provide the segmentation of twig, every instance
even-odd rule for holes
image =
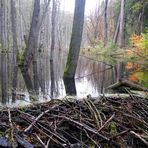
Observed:
[[[12,122],[10,109],[9,107],[8,111],[9,121],[11,129],[10,132],[11,130],[11,135],[12,147],[14,147],[14,128]]]
[[[64,116],[53,115],[51,115],[59,118],[63,118],[81,127],[92,133],[97,135],[98,136],[104,139],[105,140],[109,141],[109,139],[101,134],[99,134],[97,130],[93,129],[85,124],[81,123],[79,123],[79,122],[72,119]]]
[[[53,106],[49,109],[43,112],[37,117],[36,117],[32,123],[30,123],[32,124],[28,126],[24,131],[24,132],[28,132],[32,127],[42,116],[50,111],[54,108],[58,106],[59,105],[55,105]]]
[[[145,144],[148,146],[148,142],[144,139],[138,134],[133,131],[130,131],[130,133],[134,135],[138,138]]]
[[[122,132],[117,134],[117,135],[110,137],[110,139],[114,139],[115,138],[123,135],[127,133],[128,131],[129,133],[129,129],[126,130]]]
[[[46,110],[45,112],[43,112],[36,118],[34,120],[24,131],[24,132],[28,132],[33,126],[42,116],[50,111],[50,109]]]
[[[101,131],[111,120],[115,117],[115,112],[104,124],[102,127],[99,127],[101,128],[97,131]]]
[[[45,148],[48,148],[41,139],[37,134],[34,134],[39,141],[41,145]]]
[[[89,139],[94,143],[97,148],[101,148],[100,147],[94,139],[90,137],[86,130],[84,128],[84,131]]]

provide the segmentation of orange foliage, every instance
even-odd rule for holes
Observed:
[[[142,58],[138,55],[142,55],[141,50],[139,47],[139,43],[140,44],[142,40],[142,36],[140,35],[141,36],[134,34],[131,36],[131,42],[133,46],[127,50],[126,51],[126,52],[129,57],[132,56],[138,57],[139,60]],[[140,65],[134,62],[128,62],[126,66],[127,69],[130,70],[136,70],[140,68]]]
[[[142,38],[142,36],[139,36],[135,34],[133,34],[131,38],[131,41],[134,46],[136,46],[141,42]]]
[[[139,64],[131,63],[133,62],[128,62],[126,66],[126,69],[131,70],[137,70],[141,67],[140,66]]]
[[[129,62],[128,62],[126,66],[126,69],[132,69],[133,67],[133,63]]]
[[[128,78],[128,80],[129,80],[135,83],[138,83],[139,81],[138,77],[134,75],[130,75]]]

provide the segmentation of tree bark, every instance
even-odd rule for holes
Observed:
[[[5,32],[6,34],[5,30],[6,32],[5,27],[6,27],[5,24],[5,12],[6,2],[2,0],[1,1],[1,8],[0,12],[1,11],[0,13],[1,17],[0,15],[1,22],[0,20],[1,26],[1,50],[2,48],[1,55],[1,85],[2,99],[2,103],[5,104],[8,100],[8,96],[7,92],[8,94],[7,81],[7,62],[6,58],[7,60],[7,56],[6,51],[7,53],[6,44],[6,37]]]
[[[12,100],[14,103],[16,95],[17,81],[18,68],[16,60],[16,56],[18,49],[17,37],[16,24],[16,13],[15,0],[11,0],[11,18],[12,28],[13,44],[13,66],[14,64],[13,68],[13,72],[12,85]]]
[[[38,86],[33,86],[36,85],[38,85],[37,72],[36,67],[34,67],[34,85],[33,83],[31,77],[29,73],[29,67],[34,57],[36,58],[35,52],[37,52],[36,49],[37,46],[36,45],[38,38],[39,33],[37,32],[39,31],[37,26],[38,26],[40,10],[40,0],[35,0],[34,3],[34,8],[33,12],[31,25],[28,39],[27,44],[26,50],[24,54],[24,62],[21,64],[19,66],[21,70],[25,83],[27,88],[30,93],[31,94],[35,94],[33,93],[37,92]],[[35,82],[36,80],[37,82]]]
[[[79,55],[81,43],[82,37],[83,28],[84,20],[85,2],[85,0],[75,0],[75,8],[74,17],[72,33],[71,39],[70,46],[66,68],[64,74],[64,82],[66,90],[66,93],[71,95],[75,95],[76,93],[75,81],[74,79],[76,71]]]
[[[118,43],[120,48],[122,48],[124,45],[124,30],[125,20],[124,16],[125,18],[125,0],[121,0],[121,4],[120,13],[120,22],[119,35],[119,43]]]
[[[104,31],[104,46],[106,46],[108,41],[108,28],[107,15],[108,1],[109,0],[105,0],[105,7],[104,20],[104,28],[105,26]]]
[[[57,1],[53,0],[52,11],[52,21],[51,19],[52,23],[52,32],[51,33],[52,37],[51,46],[50,61],[50,70],[51,84],[50,91],[51,99],[53,99],[55,88],[55,79],[54,64],[54,57],[55,43],[55,31],[56,21],[55,23],[56,15],[56,10],[57,12],[56,7],[56,2]]]
[[[120,12],[119,14],[116,27],[115,30],[114,36],[113,39],[114,44],[117,44],[118,35],[119,33],[120,21]]]

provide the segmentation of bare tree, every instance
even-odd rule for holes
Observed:
[[[116,45],[118,38],[119,31],[120,25],[120,12],[118,18],[116,25],[115,32],[113,37],[113,41]]]
[[[75,0],[75,8],[74,15],[73,26],[71,39],[69,51],[68,58],[65,71],[64,74],[64,82],[66,90],[66,93],[71,95],[75,95],[76,93],[75,81],[74,79],[77,66],[79,55],[81,43],[82,37],[83,28],[84,20],[85,2],[85,0]]]
[[[119,47],[123,47],[124,45],[124,31],[125,19],[124,21],[125,13],[125,0],[121,0],[121,4],[120,13],[120,22],[119,35]]]
[[[18,66],[17,68],[17,66],[16,55],[18,51],[17,35],[16,26],[17,28],[16,23],[16,13],[15,0],[11,0],[11,18],[12,28],[13,44],[13,72],[12,87],[12,100],[14,103],[16,94],[17,83]]]
[[[7,55],[6,40],[6,33],[5,26],[6,28],[5,24],[6,26],[5,19],[5,15],[6,1],[1,0],[0,3],[1,7],[0,8],[1,9],[0,13],[0,17],[1,21],[0,20],[1,26],[0,24],[1,28],[1,83],[2,87],[1,85],[2,99],[2,103],[6,104],[4,103],[6,103],[8,99],[7,98],[8,96],[7,91],[8,93],[7,82]]]
[[[107,13],[108,4],[108,0],[105,0],[105,6],[104,19],[104,28],[105,26],[104,33],[104,45],[105,47],[108,41],[108,26]]]
[[[40,10],[40,0],[35,0],[34,3],[34,8],[33,12],[31,25],[29,35],[28,40],[26,40],[26,49],[24,55],[24,61],[19,64],[19,66],[21,70],[26,86],[29,92],[34,94],[35,92],[35,87],[39,87],[37,86],[34,86],[31,78],[31,77],[29,73],[29,67],[34,57],[34,53],[37,52],[36,49],[36,44],[38,37],[39,33],[37,32],[39,32],[38,27],[39,18]],[[37,84],[38,85],[36,81],[35,84],[35,85]],[[36,78],[34,79],[37,79],[38,82],[38,79]],[[36,77],[37,77],[38,76],[33,76]]]
[[[56,8],[57,10],[56,5],[56,0],[53,0],[52,11],[52,18],[51,23],[52,21],[52,30],[50,31],[52,31],[51,35],[52,37],[51,46],[50,61],[50,69],[51,83],[51,98],[53,98],[53,97],[54,93],[53,95],[55,88],[55,81],[54,66],[54,57],[55,43],[55,31],[56,21],[55,23],[56,19]]]

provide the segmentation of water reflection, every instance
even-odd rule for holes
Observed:
[[[105,92],[105,88],[113,83],[113,78],[112,73],[113,75],[112,68],[111,69],[110,66],[103,64],[105,63],[98,62],[88,59],[84,57],[80,57],[78,66],[76,74],[76,87],[78,88],[77,91],[77,95],[83,94],[83,96],[90,94],[94,97],[99,95],[100,93]],[[103,90],[103,91],[101,90],[102,88]]]
[[[114,74],[112,69],[107,65],[103,64],[105,63],[98,62],[88,59],[84,57],[80,57],[79,59],[76,73],[75,78],[76,85],[77,95],[78,98],[82,98],[87,96],[89,93],[92,97],[96,97],[101,93],[107,91],[103,88],[105,88],[113,83]],[[59,77],[57,77],[56,83],[55,98],[62,98],[66,96],[66,94],[63,80]],[[12,104],[11,102],[11,98],[10,96],[9,101],[6,105],[6,106],[13,107],[25,105],[32,103],[29,98],[29,94],[26,92],[20,92],[26,95],[25,96],[23,99],[17,99],[15,103]],[[46,93],[42,94],[40,90],[40,93],[38,102],[44,102],[50,100],[50,83],[47,82],[45,83],[49,85],[47,86],[46,87]]]

